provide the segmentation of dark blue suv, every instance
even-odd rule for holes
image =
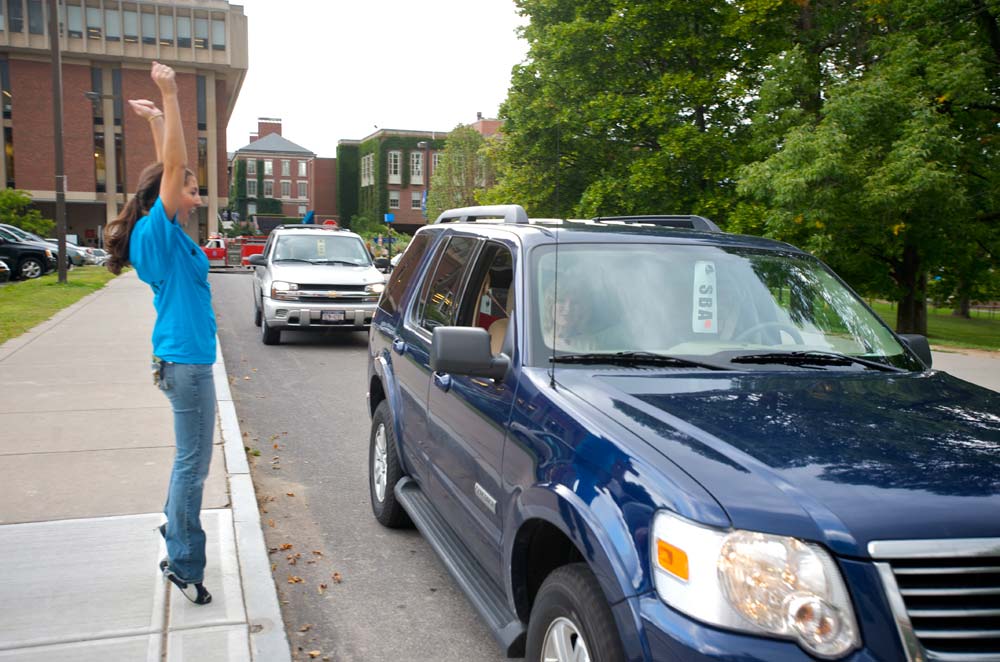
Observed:
[[[729,660],[771,662],[814,659],[1000,661],[1000,396],[932,369],[926,338],[893,334],[822,262],[788,244],[725,233],[701,217],[628,217],[576,221],[530,220],[519,206],[454,209],[417,233],[387,285],[372,323],[369,354],[370,487],[374,516],[387,527],[417,525],[509,655],[533,660]]]

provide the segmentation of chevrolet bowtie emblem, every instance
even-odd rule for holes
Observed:
[[[339,296],[339,292],[337,291],[328,291],[327,294],[328,298],[338,298]]]

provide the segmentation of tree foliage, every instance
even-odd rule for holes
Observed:
[[[44,237],[50,236],[55,226],[55,222],[42,216],[41,212],[32,207],[32,197],[28,192],[17,189],[1,189],[0,194],[0,223],[8,224]]]
[[[487,140],[471,126],[459,125],[449,135],[437,167],[433,171],[430,188],[427,198],[427,219],[432,220],[447,209],[474,205],[484,200],[484,192],[493,185],[495,179],[492,163],[492,158],[487,151]]]

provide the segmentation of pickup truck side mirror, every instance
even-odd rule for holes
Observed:
[[[247,259],[249,264],[255,266],[266,266],[267,262],[263,254],[251,254]]]
[[[901,334],[900,337],[904,342],[921,360],[929,370],[932,366],[932,355],[928,340],[925,336],[917,334]]]
[[[386,271],[391,268],[391,264],[389,259],[380,257],[374,259],[374,264],[376,268],[382,271]]]
[[[509,358],[503,354],[492,355],[489,332],[479,327],[442,326],[434,329],[431,347],[430,363],[433,370],[439,372],[502,379],[506,374],[510,364]]]

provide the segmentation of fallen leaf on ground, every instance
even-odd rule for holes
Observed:
[[[332,576],[332,579],[337,583],[341,583],[342,581],[342,577],[340,573],[338,572],[334,572]]]
[[[319,556],[323,556],[323,554],[321,551],[317,550],[312,550],[312,554]]]
[[[243,377],[244,380],[249,380],[252,378],[248,375]]]
[[[315,650],[313,651],[309,651],[308,653],[309,657],[314,659],[314,658],[318,657],[322,654],[320,650]]]
[[[274,519],[269,519],[268,521],[268,525],[269,527],[273,527],[275,526],[275,522]]]
[[[292,492],[286,492],[286,496],[293,497],[296,495]]]
[[[287,583],[288,583],[292,584],[303,583],[304,581],[301,577],[293,575],[289,575],[291,576],[288,576]]]
[[[312,626],[311,624],[307,624],[302,626],[301,626],[298,631],[301,632],[307,632]]]
[[[293,544],[285,543],[280,546],[280,550],[285,551],[293,548]]]
[[[318,593],[322,594],[327,588],[328,584],[322,583],[318,585]]]

